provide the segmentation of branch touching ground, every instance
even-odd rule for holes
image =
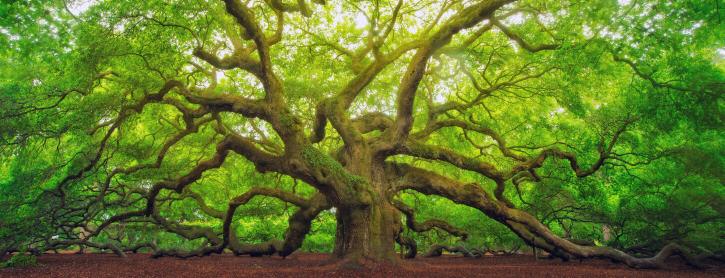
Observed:
[[[545,250],[562,258],[605,258],[624,263],[631,267],[638,268],[662,268],[666,266],[665,260],[674,255],[679,255],[690,265],[698,267],[704,266],[699,260],[700,256],[694,256],[685,248],[675,243],[668,244],[659,251],[655,256],[648,258],[638,258],[616,249],[608,247],[590,246],[579,245],[560,237],[555,234],[533,216],[521,210],[507,207],[505,203],[497,201],[479,186],[474,184],[465,184],[448,178],[430,171],[403,164],[393,164],[387,171],[399,173],[402,177],[403,182],[398,186],[397,190],[411,189],[422,193],[443,196],[457,203],[467,205],[479,210],[495,220],[504,224],[529,244]]]
[[[444,251],[451,253],[459,253],[466,257],[480,257],[480,254],[474,253],[462,246],[451,246],[435,244],[426,252],[423,256],[427,258],[434,257],[438,257],[442,255]]]

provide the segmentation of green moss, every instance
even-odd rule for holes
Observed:
[[[292,117],[289,113],[282,113],[280,116],[280,120],[282,124],[288,128],[291,128],[295,126],[296,124],[296,118]]]
[[[35,256],[22,254],[16,254],[7,261],[1,265],[3,269],[4,268],[21,268],[37,266],[37,260]]]
[[[329,156],[312,147],[305,147],[302,151],[303,159],[313,167],[318,168],[326,169],[336,178],[342,180],[346,184],[356,187],[366,183],[365,179],[359,176],[348,173],[340,163]]]

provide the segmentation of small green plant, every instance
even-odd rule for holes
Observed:
[[[8,260],[0,265],[3,268],[22,268],[36,266],[38,265],[36,257],[32,255],[21,254],[17,254],[13,256]]]

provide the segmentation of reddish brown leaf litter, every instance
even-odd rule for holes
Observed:
[[[361,269],[348,269],[331,262],[328,255],[297,253],[285,259],[277,257],[237,257],[230,255],[217,255],[201,258],[181,259],[169,258],[151,259],[147,254],[129,254],[128,258],[123,259],[110,254],[49,254],[39,257],[40,266],[26,269],[0,269],[0,277],[326,277],[521,277],[710,277],[725,277],[725,266],[714,267],[706,270],[694,270],[674,260],[666,270],[638,270],[604,260],[590,260],[582,262],[561,262],[557,260],[536,260],[530,256],[486,256],[482,258],[467,258],[451,256],[445,256],[438,258],[421,258],[404,261],[398,265],[374,265]]]

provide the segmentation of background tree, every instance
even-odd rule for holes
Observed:
[[[723,201],[722,149],[723,29],[719,1],[590,1],[586,3],[553,1],[249,1],[217,1],[31,1],[5,2],[2,7],[2,76],[0,80],[2,157],[0,161],[3,251],[60,249],[77,245],[123,252],[151,248],[156,256],[200,256],[230,250],[236,254],[286,256],[305,245],[307,250],[332,250],[335,256],[351,262],[396,260],[396,243],[413,258],[420,244],[431,247],[428,256],[447,250],[473,255],[471,247],[513,250],[526,243],[563,259],[605,257],[636,267],[658,267],[673,253],[698,266],[702,255],[722,259]]]

